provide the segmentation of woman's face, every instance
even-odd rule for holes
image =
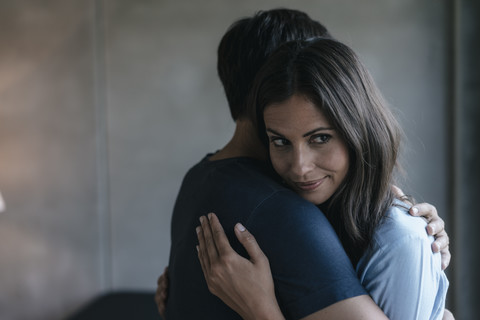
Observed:
[[[264,119],[268,136],[271,161],[275,170],[287,183],[291,188],[305,199],[317,205],[321,204],[330,198],[340,185],[347,173],[349,165],[348,151],[345,143],[320,110],[310,101],[299,95],[295,95],[284,102],[267,106],[264,111]]]

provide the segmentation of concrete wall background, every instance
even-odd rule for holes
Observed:
[[[8,208],[0,216],[0,319],[59,319],[73,311],[97,294],[111,289],[154,290],[157,278],[168,261],[170,216],[177,191],[186,170],[208,152],[220,148],[230,137],[233,127],[221,86],[216,74],[216,48],[222,35],[233,21],[261,9],[269,9],[281,6],[303,10],[326,25],[334,36],[350,45],[360,54],[387,99],[397,111],[406,133],[407,139],[402,157],[408,176],[403,187],[419,200],[433,203],[447,221],[451,211],[449,136],[451,85],[451,2],[434,0],[416,1],[351,0],[293,1],[227,1],[69,0],[28,1],[2,0],[0,10],[0,188]]]

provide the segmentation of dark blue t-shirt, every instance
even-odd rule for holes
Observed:
[[[247,158],[234,158],[210,162],[206,157],[186,174],[177,198],[172,218],[171,235],[171,248],[169,266],[169,288],[166,314],[167,320],[186,319],[241,319],[238,315],[215,296],[209,293],[196,252],[197,241],[195,227],[199,225],[199,217],[214,211],[218,216],[234,249],[246,257],[245,251],[234,235],[233,226],[240,221],[256,238],[269,260],[275,285],[276,295],[283,312],[288,319],[299,319],[339,301],[367,293],[361,285],[350,262],[333,229],[321,211],[315,206],[277,182],[267,167],[261,162]]]

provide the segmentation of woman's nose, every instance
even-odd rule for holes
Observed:
[[[314,158],[312,153],[306,148],[302,147],[295,148],[293,155],[292,164],[291,169],[295,176],[298,176],[298,178],[302,178],[314,168]]]

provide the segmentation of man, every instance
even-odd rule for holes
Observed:
[[[384,319],[385,315],[374,303],[359,282],[349,260],[328,221],[315,206],[299,197],[280,183],[268,165],[267,154],[246,111],[248,93],[256,73],[269,55],[281,44],[287,41],[321,36],[330,37],[326,28],[300,11],[281,9],[262,12],[233,24],[222,39],[218,51],[218,72],[225,90],[232,116],[236,123],[236,130],[230,142],[218,152],[208,156],[188,171],[183,181],[172,216],[172,242],[169,265],[168,301],[165,314],[167,319],[239,319],[237,314],[209,292],[195,250],[196,241],[195,228],[199,223],[198,218],[208,212],[215,212],[227,230],[232,230],[235,223],[240,222],[255,233],[261,247],[269,258],[275,284],[276,293],[284,314],[288,317],[297,319],[304,318],[321,319],[327,313],[331,318],[340,319],[353,313],[359,318]],[[235,249],[245,255],[245,251],[235,239],[231,231],[226,234]],[[449,240],[445,235],[440,242]],[[291,263],[293,253],[296,263]]]

